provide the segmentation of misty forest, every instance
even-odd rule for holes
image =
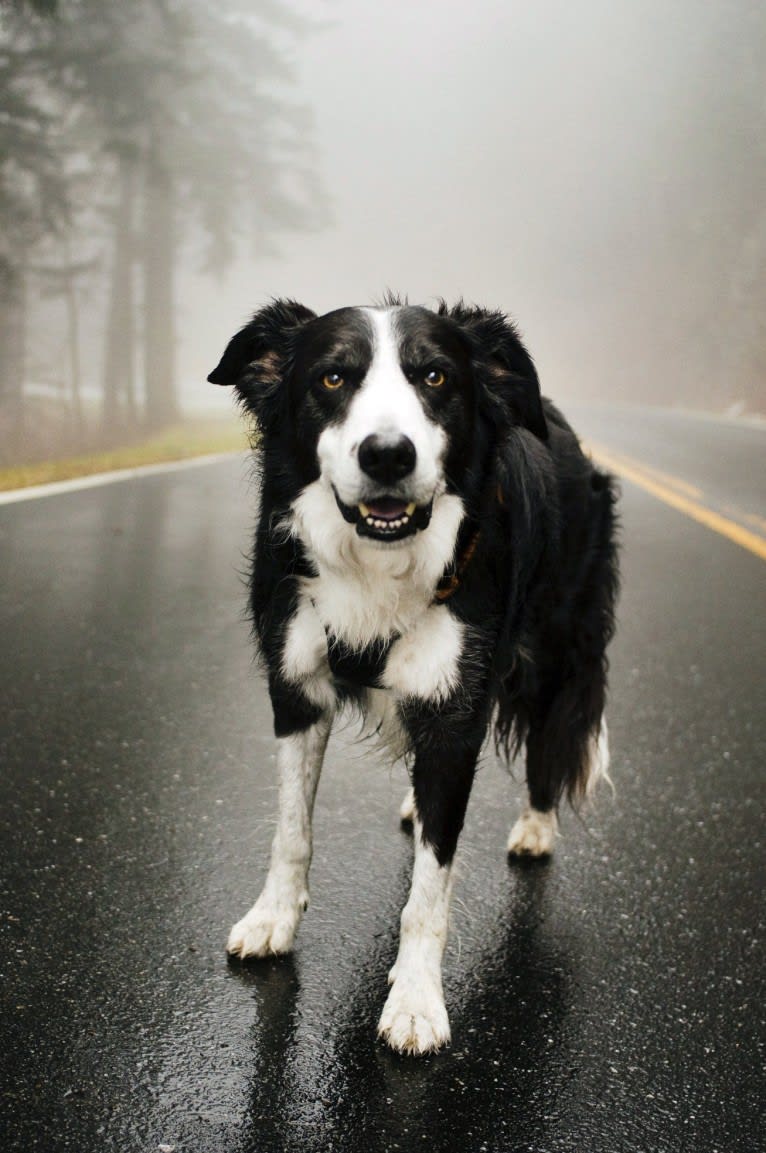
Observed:
[[[6,462],[50,451],[125,440],[131,429],[163,427],[180,417],[175,326],[178,270],[185,262],[210,275],[220,274],[233,254],[235,235],[245,235],[255,252],[269,244],[272,230],[309,227],[315,210],[307,197],[308,133],[301,107],[276,93],[289,87],[289,70],[274,44],[300,30],[282,0],[256,5],[257,19],[238,15],[242,5],[188,0],[18,0],[2,7],[0,36],[0,456]]]
[[[203,382],[225,339],[264,295],[303,295],[318,310],[369,299],[389,287],[418,299],[461,296],[520,312],[556,396],[666,404],[744,413],[766,413],[766,105],[763,70],[766,19],[762,5],[724,0],[669,9],[651,0],[610,7],[594,0],[575,11],[563,3],[506,6],[485,0],[469,13],[454,3],[357,7],[339,0],[302,8],[295,0],[0,0],[0,465],[87,450],[174,424],[187,407],[189,382]]]

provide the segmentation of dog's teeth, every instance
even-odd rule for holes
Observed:
[[[365,504],[360,502],[358,506],[359,510],[363,518],[369,518],[370,514],[370,510]]]
[[[368,508],[364,518],[364,523],[370,528],[385,532],[392,533],[397,531],[408,524],[410,520],[410,516],[404,513],[394,520],[385,520],[375,517]]]
[[[408,518],[412,516],[416,509],[416,502],[412,502],[407,505],[406,509],[406,513]]]

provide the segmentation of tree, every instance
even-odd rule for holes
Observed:
[[[108,279],[105,310],[102,403],[104,421],[111,429],[134,419],[142,400],[145,417],[158,425],[174,419],[178,411],[175,375],[176,272],[183,247],[192,238],[208,272],[225,267],[246,231],[269,236],[275,229],[314,226],[321,221],[322,202],[312,178],[307,118],[285,95],[291,77],[275,39],[297,35],[303,25],[280,0],[263,0],[257,19],[235,0],[210,5],[201,0],[17,0],[0,31],[0,155],[0,213],[12,222],[12,240],[0,250],[0,270],[4,270],[2,321],[7,333],[24,331],[14,312],[23,307],[23,270],[32,252],[42,244],[48,270],[57,244],[60,264],[97,265],[97,247],[104,250]],[[20,393],[24,370],[10,340],[1,341],[6,363],[0,387]],[[51,276],[48,283],[68,293],[72,281]]]
[[[37,4],[17,4],[3,15],[0,42],[0,217],[4,226],[0,236],[0,404],[13,429],[24,416],[21,402],[25,368],[25,336],[27,305],[26,271],[31,252],[43,236],[62,233],[68,221],[70,209],[66,177],[51,137],[56,113],[51,107],[48,70],[51,39],[50,22],[38,14],[48,6],[41,2]]]
[[[146,419],[153,424],[167,424],[178,412],[175,375],[175,272],[184,235],[190,231],[204,234],[206,268],[223,268],[235,250],[234,235],[248,213],[264,230],[317,224],[321,218],[321,197],[306,179],[310,159],[306,115],[273,92],[275,81],[289,82],[290,72],[270,41],[275,28],[295,35],[302,25],[280,3],[263,4],[260,18],[244,15],[235,0],[212,6],[201,0],[67,0],[59,9],[69,32],[68,48],[95,151],[108,160],[112,177],[112,278],[104,364],[104,414],[108,421],[123,410],[118,398],[130,396],[133,359],[125,348],[133,335],[135,310],[133,267],[140,268],[143,311],[143,369]]]

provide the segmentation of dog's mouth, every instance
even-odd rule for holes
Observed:
[[[336,490],[333,490],[339,508],[345,520],[349,523],[354,524],[358,535],[380,541],[390,541],[399,540],[427,527],[430,521],[433,501],[423,505],[391,495],[381,495],[353,505],[347,505],[341,499]]]

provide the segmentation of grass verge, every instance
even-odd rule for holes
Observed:
[[[212,453],[245,451],[249,445],[247,432],[241,422],[193,419],[173,426],[124,446],[98,452],[0,469],[0,491],[4,491],[59,481],[108,471],[133,468],[161,462],[187,459]]]

